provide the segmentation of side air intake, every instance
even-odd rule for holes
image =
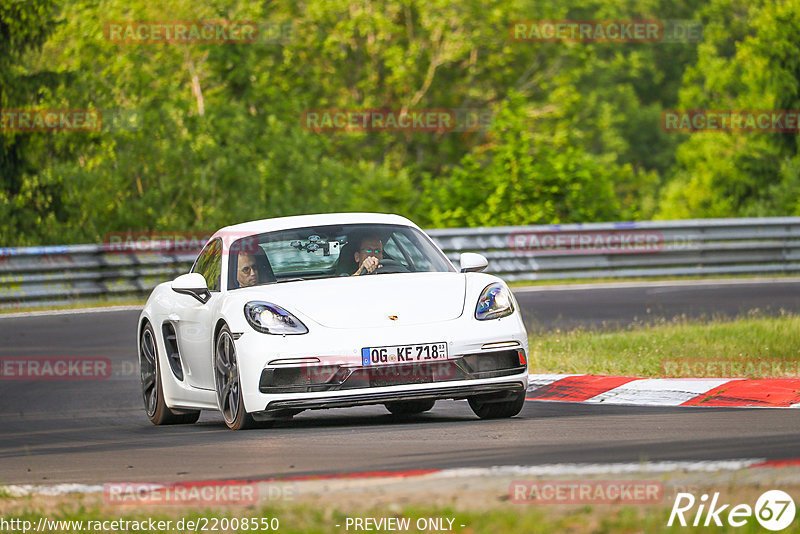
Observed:
[[[178,380],[183,381],[184,376],[178,348],[177,338],[174,326],[170,322],[165,322],[162,326],[162,330],[169,364],[174,375]]]

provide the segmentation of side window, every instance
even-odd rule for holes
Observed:
[[[221,240],[217,238],[205,247],[198,257],[191,272],[199,273],[205,278],[209,291],[220,291],[221,270],[222,260],[222,249]]]

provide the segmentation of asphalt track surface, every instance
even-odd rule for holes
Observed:
[[[800,410],[627,407],[529,401],[516,419],[480,422],[471,412],[466,402],[440,401],[432,412],[406,419],[395,419],[382,406],[305,412],[270,429],[229,432],[218,413],[204,412],[197,425],[154,427],[144,416],[136,371],[135,327],[138,311],[116,311],[102,313],[0,318],[0,357],[98,356],[111,358],[115,373],[109,379],[92,381],[0,381],[0,484],[129,481],[164,482],[186,480],[275,477],[388,470],[563,463],[639,462],[645,460],[716,460],[746,458],[784,459],[797,457],[800,450]],[[536,328],[622,324],[684,314],[689,316],[738,315],[753,309],[770,312],[800,311],[800,279],[753,283],[657,286],[572,290],[516,291],[527,323]]]

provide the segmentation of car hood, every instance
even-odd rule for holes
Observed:
[[[258,292],[258,297],[283,307],[292,312],[297,312],[301,320],[305,316],[322,325],[331,328],[357,328],[384,327],[392,324],[405,325],[426,324],[451,320],[461,316],[464,308],[466,282],[464,275],[457,273],[398,273],[301,281],[249,288],[248,292]]]

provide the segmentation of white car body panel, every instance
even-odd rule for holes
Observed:
[[[178,336],[178,345],[188,382],[193,387],[210,390],[214,389],[213,363],[209,352],[209,347],[213,346],[213,333],[214,319],[224,298],[220,292],[215,292],[207,304],[202,304],[192,297],[187,295],[176,294],[174,311],[169,315],[169,319],[173,322]]]
[[[139,333],[145,320],[154,326],[166,406],[177,409],[218,409],[214,379],[214,339],[218,325],[225,323],[234,334],[244,404],[247,412],[259,412],[269,409],[270,403],[345,398],[362,393],[382,395],[514,382],[520,388],[527,388],[527,367],[513,375],[330,391],[263,393],[258,389],[262,371],[282,366],[276,360],[299,358],[316,358],[320,364],[335,364],[355,368],[361,367],[361,348],[446,342],[450,359],[467,354],[489,354],[501,349],[483,349],[487,343],[515,342],[526,358],[529,353],[527,335],[517,305],[513,314],[499,319],[477,321],[474,310],[481,292],[488,285],[503,280],[483,272],[405,273],[305,280],[226,290],[228,262],[223,254],[221,291],[213,292],[210,301],[203,304],[191,296],[173,291],[168,283],[159,284],[153,291],[140,316]],[[290,228],[337,224],[393,224],[420,229],[409,220],[395,215],[350,213],[301,216],[250,222],[224,228],[211,237],[222,237],[225,251],[231,242],[243,236]],[[246,321],[243,310],[246,302],[265,301],[278,305],[294,315],[308,327],[308,333],[300,335],[275,335],[258,332]],[[179,381],[170,370],[161,326],[166,320],[175,326],[185,378]]]
[[[301,320],[309,319],[326,328],[341,329],[383,327],[391,322],[408,325],[419,325],[454,320],[463,313],[465,284],[463,276],[452,276],[456,273],[406,273],[402,274],[387,274],[378,276],[342,277],[249,288],[239,290],[253,295],[251,300],[266,300],[280,305],[297,316],[302,315]],[[436,302],[425,302],[426,298],[433,294],[437,295]],[[398,317],[397,321],[389,321],[390,314]]]

